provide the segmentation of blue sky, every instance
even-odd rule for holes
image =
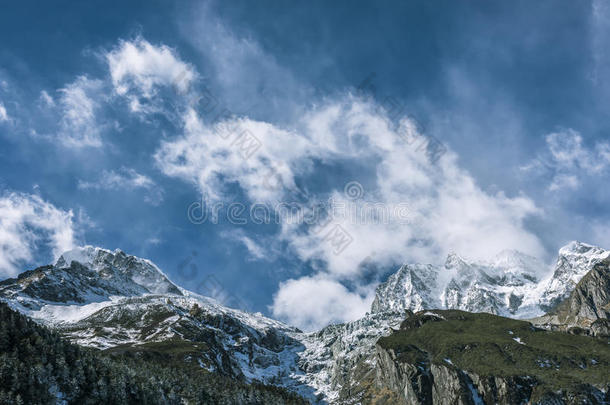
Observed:
[[[307,329],[363,315],[371,301],[374,286],[401,263],[411,261],[441,263],[450,251],[475,259],[488,259],[503,249],[518,249],[550,263],[559,247],[573,239],[610,247],[607,179],[610,166],[610,42],[610,8],[602,2],[417,2],[212,2],[62,2],[51,5],[25,1],[1,7],[0,26],[0,278],[53,261],[62,250],[86,243],[151,258],[178,284],[234,306],[271,315]],[[285,209],[308,214],[323,202],[327,207],[315,224],[287,218]],[[389,216],[355,220],[345,212],[366,212],[373,205]],[[256,206],[281,220],[261,224],[249,215]],[[200,207],[220,207],[218,221],[198,217]],[[332,245],[339,232],[345,246]]]

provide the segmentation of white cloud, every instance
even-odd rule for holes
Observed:
[[[148,113],[158,110],[153,99],[157,92],[157,88],[161,86],[172,86],[181,93],[186,93],[197,76],[195,69],[190,65],[182,61],[174,50],[164,45],[156,46],[141,38],[130,41],[121,41],[119,45],[105,55],[114,88],[116,93],[129,99],[129,105],[132,112]]]
[[[281,283],[278,292],[274,295],[273,315],[307,331],[317,330],[331,323],[355,320],[368,311],[373,300],[374,296],[370,294],[362,296],[356,293],[349,292],[341,283],[319,276],[287,280]]]
[[[325,263],[320,268],[316,280],[325,280],[324,286],[339,284],[344,280],[358,281],[361,261],[371,258],[381,265],[407,261],[438,262],[451,250],[472,258],[487,258],[505,249],[515,249],[539,257],[545,253],[538,238],[524,227],[525,219],[541,212],[530,199],[521,195],[509,197],[502,193],[490,194],[481,189],[467,172],[459,167],[456,155],[449,151],[436,162],[432,162],[419,141],[424,140],[410,120],[404,118],[398,127],[394,126],[374,103],[348,96],[343,99],[327,103],[311,110],[290,128],[279,128],[269,123],[244,118],[213,125],[204,122],[196,111],[191,110],[184,116],[184,135],[162,143],[155,156],[158,165],[165,174],[192,182],[213,202],[227,198],[225,184],[238,184],[253,203],[293,202],[290,198],[297,177],[309,179],[315,160],[345,164],[368,164],[362,176],[376,175],[361,201],[352,201],[343,192],[343,183],[327,190],[337,204],[355,204],[378,203],[391,208],[406,204],[410,215],[408,224],[400,221],[353,221],[350,217],[335,218],[324,230],[292,223],[282,223],[278,239],[287,243],[301,260]],[[291,316],[284,289],[296,290],[299,283],[293,282],[282,285],[273,306],[275,314],[302,326],[309,314]],[[261,146],[250,156],[244,158],[234,141],[245,133],[254,136]],[[329,237],[334,228],[344,230],[353,241],[339,254]],[[364,292],[356,293],[345,290],[343,296],[359,302],[371,293],[370,288]],[[319,196],[312,196],[301,206],[305,211]],[[282,180],[278,183],[268,177],[273,169]],[[335,299],[330,295],[318,301],[328,304]],[[336,294],[333,288],[324,288],[319,293]],[[303,284],[312,285],[310,279]],[[228,126],[232,131],[223,132]],[[339,313],[327,308],[333,314]]]
[[[40,94],[40,101],[45,105],[50,107],[55,106],[55,101],[53,98],[47,91],[43,90],[42,90]]]
[[[8,118],[16,127],[15,135],[26,134],[35,139],[77,152],[84,148],[98,148],[102,146],[102,135],[111,126],[104,114],[108,99],[107,86],[103,80],[94,79],[82,74],[51,93],[46,90],[41,90],[38,96],[32,99],[25,99],[21,91],[12,92],[13,98],[11,102],[13,115]],[[0,108],[0,121],[2,117],[2,108]]]
[[[245,235],[239,239],[244,245],[252,256],[257,259],[263,259],[267,258],[267,254],[265,253],[265,249],[253,240]]]
[[[527,172],[532,172],[537,174],[550,176],[550,183],[548,187],[549,191],[574,190],[580,187],[582,178],[586,176],[602,175],[610,166],[610,144],[606,142],[598,142],[589,148],[584,145],[582,136],[571,128],[563,131],[548,134],[545,138],[547,150],[530,163],[521,169]]]
[[[37,252],[44,248],[50,248],[54,258],[58,258],[60,254],[74,247],[76,231],[72,211],[65,211],[55,206],[36,195],[17,193],[9,193],[0,197],[0,276],[13,276],[26,269],[18,267],[34,260]]]
[[[310,141],[297,133],[281,129],[267,123],[245,119],[236,119],[213,125],[207,125],[194,109],[189,109],[184,116],[184,137],[163,142],[155,155],[155,160],[165,174],[194,182],[209,199],[217,201],[224,197],[223,184],[236,181],[245,190],[252,201],[265,202],[276,201],[281,190],[276,190],[267,186],[264,180],[272,170],[282,174],[285,185],[289,186],[294,185],[293,165],[298,165],[298,161],[309,154],[309,149],[315,147]]]
[[[9,117],[5,108],[2,102],[0,102],[0,122],[5,122],[9,121]]]
[[[341,102],[333,103],[308,113],[292,130],[281,129],[267,123],[243,119],[231,122],[236,127],[228,139],[223,138],[216,127],[205,125],[193,110],[185,119],[185,136],[164,142],[157,152],[156,160],[165,174],[192,181],[211,199],[222,199],[224,183],[238,183],[253,202],[277,202],[293,187],[295,175],[307,175],[314,159],[361,162],[371,158],[371,170],[377,177],[375,188],[368,191],[375,201],[393,206],[403,203],[408,204],[413,214],[410,227],[399,224],[363,224],[341,223],[347,231],[361,237],[361,243],[354,242],[353,254],[331,255],[332,247],[323,246],[318,235],[298,233],[296,228],[285,226],[283,236],[291,240],[304,259],[320,256],[329,262],[329,267],[346,270],[356,267],[360,260],[377,250],[402,256],[413,255],[430,259],[443,251],[456,250],[469,257],[492,255],[505,248],[515,248],[534,255],[541,254],[541,246],[533,235],[523,229],[522,222],[526,216],[537,213],[535,205],[525,197],[508,198],[502,194],[490,195],[478,188],[470,175],[457,166],[456,158],[450,151],[435,165],[430,162],[425,151],[409,144],[401,135],[405,131],[415,131],[409,120],[403,120],[400,128],[393,128],[388,120],[376,110],[375,105],[349,97]],[[261,143],[260,150],[245,160],[231,141],[245,132],[254,135]],[[281,176],[283,188],[269,187],[268,176],[270,168],[276,169]],[[428,242],[418,247],[409,246],[411,239]],[[343,192],[341,184],[333,196],[340,202]]]
[[[155,246],[159,245],[164,241],[160,238],[156,237],[152,237],[145,240],[145,244]]]
[[[551,191],[556,191],[569,189],[573,190],[577,189],[580,185],[579,179],[575,175],[561,174],[556,174],[553,179],[551,183],[548,188]]]
[[[595,151],[586,149],[582,144],[583,140],[581,134],[571,129],[562,132],[552,133],[546,136],[546,142],[553,161],[556,167],[560,169],[577,169],[581,168],[588,172],[597,172],[604,168],[605,162],[597,162],[595,158]]]
[[[90,79],[84,76],[80,76],[74,82],[59,90],[59,108],[62,116],[59,129],[58,137],[64,146],[76,148],[89,147],[102,147],[102,142],[101,135],[102,131],[105,126],[98,120],[96,115],[100,108],[100,98],[102,98],[102,93],[103,83],[99,80]],[[48,104],[51,107],[55,104]]]
[[[238,229],[228,232],[223,232],[222,236],[228,239],[237,241],[241,243],[247,250],[252,259],[262,260],[264,259],[268,260],[271,256],[271,252],[270,252],[258,243],[251,238],[246,235],[242,229]]]
[[[149,177],[141,174],[130,168],[121,168],[119,172],[112,171],[103,171],[101,177],[95,182],[78,181],[78,187],[85,190],[89,189],[100,190],[124,190],[143,189],[148,192],[144,200],[154,205],[159,204],[163,199],[163,190]]]

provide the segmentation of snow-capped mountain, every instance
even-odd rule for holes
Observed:
[[[566,298],[580,279],[597,263],[610,256],[610,252],[597,247],[578,242],[572,242],[561,249],[554,269],[550,273],[544,264],[534,258],[515,251],[504,251],[490,261],[470,261],[451,253],[443,266],[415,264],[404,265],[377,288],[375,299],[372,305],[372,312],[419,311],[425,309],[459,309],[471,312],[486,312],[514,318],[529,318],[541,315]]]
[[[0,283],[0,297],[13,308],[40,322],[60,330],[64,336],[76,343],[101,349],[135,347],[141,348],[166,342],[179,346],[204,368],[249,381],[253,379],[289,385],[291,381],[282,381],[292,372],[298,372],[294,353],[303,346],[294,337],[302,333],[296,329],[258,314],[251,314],[225,307],[212,299],[200,296],[176,286],[150,261],[129,255],[119,250],[113,251],[87,246],[63,254],[54,265],[46,266],[22,273],[17,279],[9,279]]]
[[[326,403],[327,399],[337,397],[350,368],[371,351],[377,338],[387,334],[400,323],[401,318],[379,314],[346,325],[333,325],[317,333],[306,333],[257,313],[253,314],[225,307],[212,299],[198,295],[176,286],[152,262],[129,255],[119,250],[113,251],[88,246],[64,253],[55,264],[24,272],[16,278],[0,281],[0,300],[37,321],[57,329],[72,342],[104,350],[147,350],[168,345],[184,354],[186,359],[212,372],[217,372],[249,382],[254,380],[286,387],[315,402]]]
[[[546,329],[566,331],[572,333],[585,334],[597,336],[610,336],[610,257],[595,263],[592,267],[577,283],[566,299],[562,301],[550,311],[541,317],[532,319],[531,322]]]
[[[513,317],[533,317],[571,292],[578,281],[597,263],[610,255],[609,251],[575,242],[561,249],[555,268],[547,277],[538,278],[546,267],[534,258],[512,251],[503,252],[490,262],[472,262],[451,253],[443,266],[416,264],[405,265],[378,287],[371,313],[356,321],[327,327],[318,332],[306,333],[258,313],[254,314],[224,307],[212,299],[200,296],[177,286],[153,263],[122,252],[86,247],[64,253],[55,264],[24,272],[16,278],[0,281],[0,299],[24,314],[59,331],[68,339],[81,345],[114,351],[143,351],[170,348],[185,360],[212,372],[216,372],[249,382],[256,380],[285,387],[316,403],[358,403],[358,396],[373,382],[377,363],[375,344],[379,338],[390,334],[399,326],[407,310],[415,311],[438,308],[461,309],[472,312],[488,312]]]
[[[0,283],[0,295],[31,317],[45,321],[69,321],[73,312],[67,309],[72,308],[76,310],[76,317],[98,309],[119,297],[131,297],[154,293],[182,294],[181,290],[164,275],[159,268],[147,260],[127,255],[119,250],[114,252],[89,246],[64,253],[55,265],[45,266],[20,274],[18,278],[6,280]]]
[[[594,266],[610,256],[610,251],[594,246],[578,242],[572,242],[559,250],[558,258],[553,272],[548,278],[544,280],[543,290],[540,299],[540,305],[545,312],[553,308],[562,301],[568,297],[577,284]]]

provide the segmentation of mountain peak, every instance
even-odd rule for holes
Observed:
[[[537,316],[551,308],[565,298],[583,276],[597,263],[610,256],[610,252],[595,246],[579,242],[573,242],[560,249],[556,266],[552,269],[534,257],[514,250],[504,250],[490,260],[484,261],[466,259],[453,252],[448,255],[444,266],[406,265],[377,288],[372,312],[430,309],[435,308],[460,309],[475,312],[490,312],[506,316],[525,317]]]
[[[589,268],[594,264],[610,256],[610,251],[601,248],[596,246],[576,241],[573,241],[560,249],[555,271],[553,275],[554,279],[569,277],[571,278],[577,275],[579,280]],[[576,283],[578,280],[574,280]]]
[[[127,254],[120,250],[111,251],[106,249],[90,246],[84,246],[66,252],[60,256],[55,265],[44,266],[21,274],[18,279],[4,280],[0,286],[0,298],[13,300],[29,310],[37,311],[45,308],[54,310],[53,317],[59,313],[65,313],[66,306],[79,306],[93,304],[97,307],[98,303],[105,302],[110,303],[113,298],[124,298],[141,297],[152,294],[167,294],[183,296],[183,292],[165,276],[163,272],[150,261]],[[40,315],[43,319],[45,314]]]
[[[103,272],[106,278],[119,276],[126,276],[134,282],[144,287],[152,293],[164,293],[169,292],[178,293],[178,289],[161,270],[151,261],[127,254],[123,251],[119,249],[113,251],[98,247],[87,245],[88,246],[78,247],[62,254],[55,264],[55,268],[67,268],[71,266],[72,262],[77,262],[89,269],[98,273]]]
[[[100,253],[105,253],[111,255],[114,253],[109,250],[89,245],[78,247],[63,253],[56,262],[55,266],[61,268],[66,267],[70,267],[72,261],[77,262],[87,267],[93,266],[93,263]],[[115,252],[116,254],[123,253],[118,248]]]
[[[560,254],[579,253],[584,253],[592,249],[598,248],[596,246],[588,244],[578,241],[572,241],[560,248],[559,252]]]
[[[544,310],[547,311],[553,308],[560,302],[567,298],[578,282],[598,263],[610,256],[610,251],[601,248],[596,246],[576,241],[573,241],[560,249],[557,261],[552,276],[545,281],[545,287],[541,302]]]
[[[584,243],[577,241],[573,241],[559,249],[559,257],[580,256],[585,256],[592,259],[595,258],[605,258],[609,253],[608,251],[597,246],[592,245]]]
[[[445,267],[448,268],[459,268],[468,265],[467,261],[455,252],[450,252],[447,256],[447,257],[445,261]]]

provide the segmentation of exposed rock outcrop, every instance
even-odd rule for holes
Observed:
[[[577,334],[589,334],[597,336],[610,336],[610,259],[606,259],[594,265],[592,270],[585,275],[578,283],[567,299],[562,302],[547,314],[541,317],[533,319],[533,323],[550,329],[566,331]]]
[[[374,346],[377,365],[372,398],[388,397],[387,390],[392,393],[392,403],[403,405],[414,405],[459,404],[466,405],[489,404],[606,404],[610,399],[608,391],[610,384],[604,377],[604,369],[591,370],[590,381],[567,368],[568,364],[583,355],[577,351],[560,353],[555,366],[550,366],[540,360],[554,351],[552,344],[535,344],[539,336],[550,333],[530,327],[528,323],[484,314],[471,314],[459,311],[424,311],[411,315],[402,324],[400,329]],[[601,341],[589,337],[566,337],[574,346],[589,342],[605,350],[597,353],[608,358],[610,353]],[[516,362],[514,368],[502,367],[502,362],[507,360]],[[498,374],[489,371],[498,355]],[[487,330],[481,330],[480,336],[474,333],[484,324],[490,325]],[[524,349],[529,353],[523,358],[516,358]],[[450,352],[456,357],[455,362],[446,357]],[[441,342],[431,341],[435,335]],[[522,339],[533,342],[526,344]],[[463,357],[460,352],[468,352]]]

